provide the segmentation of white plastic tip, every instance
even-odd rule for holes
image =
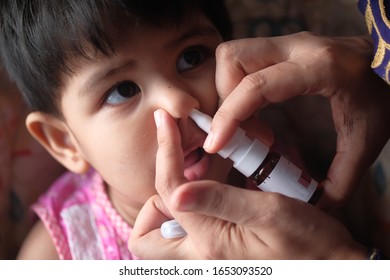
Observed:
[[[212,119],[210,116],[195,109],[193,109],[189,114],[190,116],[201,129],[207,133],[209,133],[210,132]]]
[[[160,228],[162,236],[167,239],[178,238],[180,238],[186,236],[187,234],[184,230],[176,220],[170,220],[163,223]]]

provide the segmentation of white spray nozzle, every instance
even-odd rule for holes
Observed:
[[[229,157],[234,163],[234,167],[243,174],[248,177],[253,173],[264,159],[269,151],[269,147],[257,140],[252,140],[245,135],[245,131],[238,126],[236,132],[230,140],[218,153],[218,154],[224,158]],[[201,129],[209,134],[211,126],[212,118],[206,114],[202,113],[195,109],[193,109],[189,115]]]
[[[245,136],[245,133],[239,126],[235,134],[226,146],[217,153],[224,158],[225,158],[229,157],[234,151],[240,143],[240,142],[245,141],[250,145],[250,139]],[[203,113],[195,109],[194,109],[190,112],[190,116],[195,122],[204,132],[208,133],[210,132],[212,119],[209,115]]]
[[[195,122],[204,132],[208,133],[210,132],[212,119],[209,115],[202,113],[199,111],[195,109],[193,109],[189,114],[190,116]]]
[[[185,231],[176,220],[170,220],[163,223],[160,228],[162,236],[167,239],[178,238],[180,238],[186,236],[187,234]]]

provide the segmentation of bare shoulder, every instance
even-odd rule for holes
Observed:
[[[33,227],[24,242],[21,248],[17,257],[19,259],[31,260],[34,259],[42,260],[59,259],[58,255],[51,237],[50,236],[43,223],[39,220]]]

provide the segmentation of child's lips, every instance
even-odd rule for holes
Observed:
[[[204,152],[201,148],[197,148],[186,155],[184,159],[184,168],[186,168],[190,166],[200,160],[201,157]]]
[[[203,178],[207,172],[209,165],[209,157],[202,148],[197,148],[185,156],[184,161],[184,176],[190,181],[191,181]]]

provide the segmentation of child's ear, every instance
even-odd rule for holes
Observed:
[[[75,139],[66,124],[58,118],[52,115],[41,112],[31,112],[26,119],[26,125],[29,131],[36,140],[58,161],[69,170],[76,173],[83,173],[87,172],[90,166],[88,162],[84,158]]]

